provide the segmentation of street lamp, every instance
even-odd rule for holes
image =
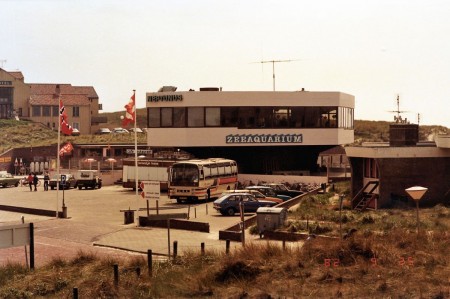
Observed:
[[[109,158],[105,160],[108,162],[110,162],[111,169],[112,175],[113,178],[114,176],[114,171],[113,166],[115,162],[116,164],[117,160],[113,158]]]
[[[89,170],[93,169],[91,168],[92,162],[95,162],[96,160],[92,158],[89,158],[84,161],[89,163]]]
[[[412,199],[416,202],[417,218],[417,233],[419,233],[419,201],[427,191],[429,189],[424,187],[419,186],[415,186],[405,189],[405,190]]]

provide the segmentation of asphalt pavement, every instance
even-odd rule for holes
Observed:
[[[146,202],[135,192],[115,185],[93,190],[84,190],[72,189],[58,192],[54,190],[44,191],[42,186],[35,192],[23,187],[0,188],[0,205],[4,205],[43,209],[55,211],[61,211],[62,203],[67,207],[67,219],[0,211],[0,226],[21,223],[22,215],[26,223],[33,222],[35,227],[35,252],[36,266],[42,265],[56,257],[70,258],[76,255],[80,251],[103,255],[118,256],[122,258],[129,258],[139,255],[145,255],[149,249],[157,256],[166,256],[173,241],[177,241],[179,255],[188,250],[199,251],[203,242],[207,250],[225,251],[225,241],[219,240],[219,231],[239,222],[239,216],[228,217],[222,216],[212,208],[212,202],[195,205],[177,204],[175,200],[168,199],[166,195],[162,194],[158,203],[160,214],[175,213],[189,213],[191,221],[207,222],[211,225],[209,233],[187,231],[162,228],[138,227],[137,222],[130,224],[124,224],[124,213],[120,211],[130,209],[134,210],[146,208]],[[19,246],[14,248],[0,249],[0,265],[9,262],[24,262],[24,248]],[[150,203],[150,214],[156,214],[156,201]],[[135,217],[147,215],[146,211],[135,212]],[[231,249],[241,247],[240,243],[232,242]],[[259,240],[258,237],[247,235],[246,240]]]

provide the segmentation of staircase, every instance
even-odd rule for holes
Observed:
[[[369,205],[372,201],[378,198],[378,194],[373,193],[374,190],[378,187],[379,183],[379,181],[369,181],[356,195],[352,200],[352,205],[354,210],[360,211],[364,211]]]

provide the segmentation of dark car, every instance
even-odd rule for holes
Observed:
[[[270,201],[262,200],[257,200],[252,194],[246,193],[231,193],[222,196],[214,201],[213,205],[214,209],[215,209],[223,215],[233,216],[234,214],[239,212],[239,205],[241,201],[244,206],[244,213],[252,212],[256,212],[259,207],[272,207],[278,203]]]
[[[108,128],[102,128],[98,129],[95,133],[97,135],[110,134],[111,132],[112,131]]]
[[[77,181],[73,175],[71,174],[62,174],[60,175],[65,175],[66,177],[65,185],[63,187],[59,178],[58,180],[58,175],[54,175],[50,180],[49,182],[49,186],[51,189],[52,190],[56,189],[57,185],[57,181],[59,180],[59,189],[65,189],[76,188],[77,186]]]
[[[284,201],[286,201],[292,198],[292,197],[287,195],[277,194],[274,189],[268,186],[249,186],[245,188],[249,190],[256,190],[268,197],[275,197],[280,199]]]
[[[296,197],[303,194],[303,192],[301,191],[288,189],[284,184],[280,183],[266,183],[268,184],[263,184],[263,186],[267,186],[272,188],[276,193],[276,194],[285,195],[292,197]]]

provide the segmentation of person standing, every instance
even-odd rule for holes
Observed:
[[[44,176],[44,191],[48,191],[48,188],[49,180],[49,178],[50,180],[49,175],[47,171]]]
[[[37,176],[37,174],[35,171],[33,178],[34,191],[37,191],[37,185],[39,180]]]
[[[207,201],[210,201],[211,197],[210,199],[211,193],[210,188],[207,188]]]
[[[33,180],[33,176],[31,172],[30,173],[27,179],[29,186],[31,192],[32,190]]]

